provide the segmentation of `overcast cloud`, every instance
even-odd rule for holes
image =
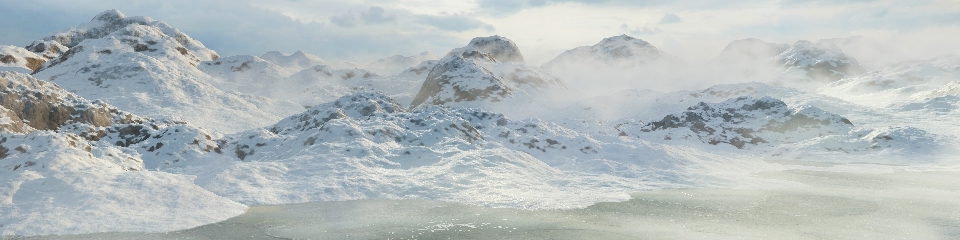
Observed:
[[[751,1],[694,0],[690,1],[627,0],[488,0],[466,1],[418,0],[371,0],[349,1],[314,0],[208,1],[184,0],[147,1],[93,0],[60,1],[56,0],[0,0],[0,44],[24,46],[34,40],[88,21],[100,11],[116,8],[128,15],[149,16],[178,28],[225,56],[243,54],[257,55],[273,50],[290,53],[299,49],[326,58],[363,62],[395,54],[412,55],[427,50],[441,56],[450,49],[463,46],[473,37],[499,35],[515,40],[530,64],[538,64],[548,61],[562,52],[579,46],[592,45],[607,37],[626,34],[644,39],[664,51],[694,63],[707,61],[718,54],[729,41],[753,37],[769,42],[785,43],[860,35],[891,46],[891,56],[875,56],[900,60],[926,58],[946,53],[960,54],[960,47],[951,40],[960,37],[960,2],[944,0],[897,1],[889,0],[857,0],[835,1],[813,0]]]

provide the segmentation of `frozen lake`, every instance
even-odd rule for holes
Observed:
[[[175,232],[147,234],[139,233],[107,233],[80,235],[31,237],[22,239],[582,239],[960,239],[960,171],[895,171],[887,173],[858,173],[805,170],[787,170],[761,173],[755,177],[796,182],[799,186],[770,189],[669,189],[633,194],[633,200],[616,203],[599,203],[584,209],[539,211],[479,207],[454,203],[420,200],[369,200],[324,202],[252,207],[247,213],[223,222]]]

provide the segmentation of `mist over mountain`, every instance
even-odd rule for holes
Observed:
[[[859,75],[864,73],[865,69],[853,58],[843,53],[841,49],[835,45],[827,43],[814,43],[807,41],[799,41],[789,48],[775,57],[776,62],[785,70],[782,77],[780,84],[807,83],[816,82],[827,83],[839,80],[843,78]]]
[[[384,76],[396,75],[405,70],[416,66],[422,62],[430,60],[437,60],[439,57],[429,52],[423,52],[419,54],[410,56],[395,55],[388,57],[379,59],[366,64],[363,68]]]
[[[575,91],[567,87],[563,81],[526,64],[520,51],[511,40],[498,36],[473,38],[467,46],[452,50],[435,64],[428,73],[419,92],[410,105],[415,107],[424,104],[451,106],[480,107],[505,111],[504,107],[516,109],[516,105],[524,105],[533,106],[561,100],[566,93],[571,93]],[[543,111],[543,108],[532,111]]]
[[[595,45],[572,48],[539,67],[529,65],[517,43],[503,36],[478,37],[440,57],[426,52],[412,56],[393,55],[362,65],[334,59],[323,59],[305,52],[223,56],[168,24],[146,17],[131,17],[110,9],[73,28],[44,37],[25,47],[0,45],[0,236],[19,236],[113,232],[166,232],[215,223],[243,214],[249,206],[325,201],[422,199],[455,202],[474,206],[541,210],[585,208],[600,202],[630,201],[632,193],[670,188],[796,188],[797,182],[766,177],[770,172],[791,171],[885,172],[892,169],[954,171],[960,143],[960,58],[950,55],[875,67],[862,65],[856,57],[867,56],[864,50],[845,51],[864,39],[798,41],[791,46],[751,38],[733,41],[709,63],[690,64],[640,39],[624,35],[605,38]]]
[[[585,92],[589,95],[608,94],[618,89],[629,88],[646,88],[662,90],[662,86],[672,85],[659,83],[668,81],[688,66],[686,62],[660,50],[648,42],[625,35],[606,38],[592,46],[583,46],[568,50],[540,67],[545,71],[556,76],[561,76],[570,86]]]
[[[746,39],[731,41],[716,58],[711,61],[717,64],[739,64],[765,60],[776,56],[784,52],[791,47],[787,44],[768,43],[755,38],[748,38]]]

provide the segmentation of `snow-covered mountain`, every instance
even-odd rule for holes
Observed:
[[[20,73],[0,72],[0,140],[0,217],[0,235],[64,234],[111,231],[144,231],[151,232],[176,230],[224,220],[245,212],[246,206],[216,195],[193,184],[191,178],[182,175],[146,170],[157,166],[160,160],[177,161],[189,151],[203,153],[203,149],[217,144],[201,130],[182,123],[159,121],[139,117],[99,101],[90,101],[66,91],[54,84]]]
[[[40,41],[55,42],[69,49],[58,58],[48,61],[37,70],[35,77],[54,82],[68,90],[90,99],[100,99],[108,103],[144,116],[163,117],[175,116],[198,125],[224,132],[232,132],[269,124],[283,116],[294,113],[282,109],[297,109],[293,103],[253,98],[223,91],[209,84],[211,77],[196,68],[203,61],[209,61],[220,58],[214,51],[167,24],[144,17],[127,17],[115,9],[98,14],[92,21],[46,38]]]
[[[410,106],[426,104],[433,105],[481,107],[506,111],[514,105],[540,104],[565,98],[564,94],[572,92],[561,80],[525,64],[522,54],[513,42],[506,38],[498,36],[474,38],[467,46],[453,50],[440,60],[431,68],[419,91]],[[408,71],[421,71],[415,68]]]
[[[848,119],[812,106],[800,106],[792,109],[778,99],[767,97],[758,98],[746,97],[739,97],[716,103],[701,102],[680,113],[671,114],[658,121],[649,122],[641,127],[625,128],[625,135],[637,135],[643,138],[659,137],[666,141],[689,141],[713,144],[729,144],[739,149],[752,148],[759,145],[762,150],[774,157],[800,158],[832,152],[842,152],[846,154],[880,154],[907,156],[914,156],[939,151],[950,146],[938,140],[939,136],[914,127],[884,127],[876,129],[857,127]]]
[[[864,68],[852,57],[844,53],[840,48],[828,41],[819,41],[815,43],[803,40],[799,41],[792,45],[768,43],[758,39],[749,38],[730,42],[719,55],[695,71],[693,77],[706,81],[724,83],[735,83],[747,81],[755,81],[796,88],[811,91],[826,84],[843,78],[856,76],[865,72]]]
[[[583,46],[568,50],[541,66],[544,70],[557,70],[586,63],[599,63],[616,68],[631,68],[660,63],[681,64],[686,64],[683,60],[670,55],[658,49],[651,44],[643,40],[624,35],[606,38],[592,46]]]
[[[429,52],[423,52],[419,54],[410,56],[396,55],[376,60],[366,64],[364,69],[374,72],[382,76],[391,76],[396,75],[407,69],[414,67],[423,62],[426,61],[439,59],[439,57]]]
[[[628,88],[664,90],[675,90],[663,88],[671,75],[675,75],[687,66],[686,62],[662,51],[646,41],[625,35],[606,38],[592,46],[583,46],[568,50],[541,66],[543,70],[555,76],[561,77],[572,87],[583,91],[592,96],[610,94],[618,90]]]
[[[807,107],[796,109],[788,108],[784,102],[774,98],[766,97],[757,99],[750,97],[739,97],[718,103],[709,103],[701,102],[681,113],[667,115],[661,120],[648,123],[640,130],[644,132],[663,131],[673,129],[685,129],[665,134],[664,139],[695,139],[712,144],[725,143],[733,145],[739,148],[744,148],[747,144],[772,143],[793,143],[819,136],[841,134],[849,132],[854,125],[848,120],[838,115],[823,111],[815,107]]]
[[[865,69],[852,57],[846,54],[837,46],[827,43],[815,43],[808,41],[802,40],[795,43],[789,48],[775,57],[776,62],[785,70],[780,80],[780,83],[790,85],[791,83],[821,85],[839,80],[843,78],[855,76],[865,73]]]

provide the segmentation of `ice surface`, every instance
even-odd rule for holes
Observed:
[[[223,222],[181,231],[159,234],[108,233],[99,234],[42,237],[34,239],[153,239],[210,237],[217,238],[365,238],[388,239],[485,239],[492,238],[515,239],[545,238],[558,239],[771,239],[815,239],[819,238],[868,239],[950,239],[960,237],[960,207],[954,199],[960,196],[960,187],[953,180],[957,169],[946,171],[915,171],[878,166],[889,173],[848,173],[829,170],[837,167],[812,167],[785,163],[799,169],[760,173],[756,177],[799,183],[799,186],[771,189],[739,189],[717,188],[695,189],[673,189],[636,193],[629,202],[601,203],[582,209],[542,211],[519,210],[506,208],[485,208],[454,203],[418,200],[383,200],[339,201],[253,207],[248,213]]]

